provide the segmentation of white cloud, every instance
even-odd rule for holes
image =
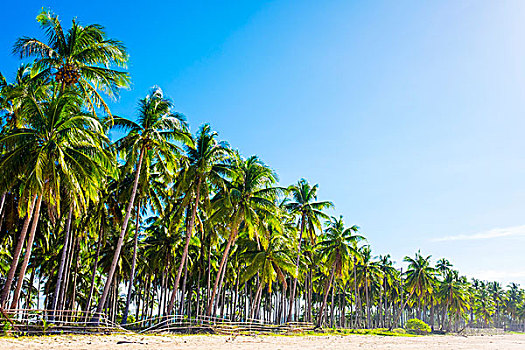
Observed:
[[[472,240],[480,240],[497,238],[508,237],[525,236],[525,224],[520,226],[515,226],[504,228],[497,228],[468,235],[461,234],[463,235],[448,236],[437,238],[432,239],[432,241],[437,242],[449,241]]]

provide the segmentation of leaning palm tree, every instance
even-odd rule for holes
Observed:
[[[127,72],[111,69],[112,64],[125,69],[128,58],[125,46],[121,42],[107,37],[103,27],[97,24],[82,26],[74,19],[70,28],[65,32],[58,16],[48,10],[43,10],[36,18],[47,37],[47,43],[34,38],[24,37],[18,39],[13,48],[13,52],[19,54],[21,58],[32,57],[37,58],[32,66],[32,76],[46,78],[54,75],[55,80],[61,85],[61,90],[69,86],[77,86],[92,111],[97,107],[103,107],[109,115],[109,109],[98,89],[112,97],[118,95],[119,88],[129,86],[130,79]]]
[[[21,106],[21,114],[26,123],[22,127],[10,129],[0,140],[0,146],[6,150],[0,159],[0,170],[6,179],[21,179],[23,183],[21,189],[22,205],[29,208],[21,235],[27,232],[27,226],[34,206],[33,221],[28,238],[26,253],[19,274],[19,281],[23,279],[31,253],[32,246],[39,218],[40,210],[43,201],[60,211],[61,193],[65,188],[68,193],[68,198],[77,213],[86,206],[90,199],[96,198],[101,179],[104,173],[109,171],[112,165],[110,155],[103,149],[108,140],[103,134],[101,124],[92,115],[84,113],[81,107],[83,103],[82,97],[75,90],[68,90],[60,94],[55,93],[49,100],[41,101],[32,93],[28,93],[23,99]],[[21,246],[17,245],[10,271],[2,295],[2,303],[6,300],[18,261]],[[15,307],[22,284],[18,282],[12,303]]]
[[[323,236],[317,245],[321,256],[325,262],[324,266],[329,266],[330,268],[324,287],[323,300],[318,318],[317,327],[321,327],[324,319],[324,310],[326,306],[328,294],[333,282],[334,278],[340,278],[349,271],[350,264],[354,257],[360,258],[360,251],[356,249],[357,243],[365,239],[363,236],[355,234],[360,230],[356,225],[346,228],[344,226],[344,222],[342,216],[338,218],[332,217],[327,226]]]
[[[225,186],[223,176],[229,173],[229,167],[225,162],[227,158],[229,151],[228,145],[224,142],[217,141],[217,133],[211,131],[210,125],[206,124],[201,127],[193,144],[186,146],[186,150],[188,165],[183,174],[182,184],[185,194],[181,208],[191,206],[191,216],[188,223],[185,242],[181,260],[173,286],[173,290],[166,313],[168,315],[172,312],[181,276],[187,259],[189,246],[193,231],[195,220],[201,197],[205,198],[209,198],[208,188],[207,183],[213,186],[217,189],[221,189]],[[193,204],[189,203],[193,200]]]
[[[316,228],[321,229],[320,219],[326,219],[330,218],[322,211],[334,207],[333,203],[329,201],[317,201],[317,197],[318,185],[310,186],[307,180],[301,179],[295,184],[287,188],[293,201],[287,202],[284,207],[292,214],[299,216],[299,223],[300,227],[297,252],[296,263],[297,270],[291,287],[290,302],[289,307],[288,322],[290,322],[292,317],[293,305],[295,297],[300,256],[301,256],[301,245],[304,232],[308,232],[310,243],[315,244],[313,235]]]
[[[226,188],[221,191],[215,196],[213,205],[216,210],[211,220],[223,222],[228,219],[227,229],[228,239],[219,266],[211,295],[208,300],[207,315],[211,316],[217,291],[222,281],[226,264],[232,244],[236,241],[241,226],[251,235],[257,236],[257,229],[262,217],[278,226],[277,218],[274,213],[278,210],[274,200],[280,189],[272,186],[278,180],[275,172],[264,164],[259,158],[253,156],[245,160],[238,156],[233,161],[233,179],[228,183]]]
[[[104,289],[99,301],[94,318],[97,323],[105,304],[119,259],[122,246],[133,207],[137,204],[135,202],[143,161],[147,167],[151,162],[160,161],[170,167],[175,167],[180,150],[172,141],[179,141],[191,143],[187,130],[187,126],[183,116],[171,111],[172,102],[164,97],[161,89],[157,87],[152,90],[150,94],[139,102],[139,116],[137,122],[122,118],[114,118],[115,127],[127,130],[128,134],[117,141],[115,145],[122,158],[126,160],[126,166],[132,169],[135,165],[134,183],[117,243],[115,247],[113,258],[108,274]]]

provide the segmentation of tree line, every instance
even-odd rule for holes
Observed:
[[[417,252],[413,257],[406,256],[407,270],[396,268],[389,255],[375,256],[358,225],[347,225],[342,218],[327,215],[335,204],[318,200],[318,186],[301,179],[288,187],[279,186],[277,174],[257,156],[243,157],[206,124],[193,134],[184,115],[174,111],[172,101],[156,86],[139,103],[136,117],[113,116],[105,99],[118,97],[120,90],[129,87],[130,77],[125,69],[129,54],[122,42],[108,37],[102,25],[82,25],[75,19],[66,30],[56,14],[44,9],[37,17],[45,39],[22,37],[14,43],[13,52],[23,60],[12,82],[0,74],[1,151],[0,164],[0,308],[5,309],[79,310],[93,312],[95,320],[102,314],[122,324],[164,315],[207,316],[236,321],[257,319],[276,324],[294,321],[314,322],[319,326],[363,328],[392,328],[404,325],[405,319],[414,317],[428,322],[433,329],[456,330],[467,325],[509,327],[523,323],[525,312],[524,291],[514,282],[504,289],[500,283],[466,279],[444,258],[433,264],[430,257]],[[121,135],[112,139],[110,133]]]

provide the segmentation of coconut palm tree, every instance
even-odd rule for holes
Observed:
[[[48,10],[44,10],[36,17],[47,38],[47,43],[34,38],[26,37],[19,38],[14,45],[13,52],[17,54],[22,58],[34,57],[36,59],[31,68],[32,77],[47,78],[53,76],[56,82],[60,84],[62,92],[65,87],[76,86],[92,111],[102,106],[109,115],[109,108],[100,94],[99,90],[111,96],[117,96],[120,88],[129,86],[130,79],[127,72],[112,69],[111,66],[125,68],[128,58],[125,46],[119,41],[108,38],[102,26],[95,24],[83,26],[74,19],[69,29],[65,31],[57,15]]]
[[[96,118],[82,111],[82,98],[76,91],[68,90],[61,94],[54,93],[51,100],[38,101],[36,94],[30,93],[24,97],[21,106],[21,114],[25,122],[23,126],[12,129],[0,139],[0,146],[6,150],[0,159],[0,169],[7,178],[16,179],[23,179],[22,196],[30,206],[35,203],[33,223],[29,234],[27,247],[12,305],[16,304],[29,259],[43,200],[48,205],[60,210],[61,189],[67,189],[68,199],[77,212],[86,207],[90,199],[97,198],[97,193],[103,173],[110,171],[112,165],[109,155],[103,148],[108,139],[102,134],[102,126]],[[9,291],[10,285],[5,284],[3,294]],[[15,253],[14,260],[18,259]],[[12,266],[16,266],[16,260]]]
[[[194,142],[186,147],[186,152],[188,163],[187,167],[183,173],[183,181],[185,194],[182,207],[192,201],[191,210],[191,215],[187,229],[185,243],[180,264],[176,275],[172,293],[166,313],[169,315],[173,310],[175,299],[183,269],[187,259],[189,246],[193,231],[197,211],[201,197],[209,198],[208,183],[218,189],[224,188],[224,181],[223,177],[229,173],[228,165],[225,162],[229,153],[229,151],[227,143],[217,141],[217,133],[212,131],[209,125],[205,124],[200,129]]]
[[[278,179],[276,173],[255,156],[250,157],[245,160],[237,156],[232,161],[232,179],[226,183],[226,188],[218,192],[213,201],[215,211],[211,220],[216,221],[223,221],[229,218],[227,226],[228,240],[222,255],[212,292],[208,300],[207,315],[211,316],[217,291],[224,275],[224,270],[230,250],[237,237],[241,226],[252,236],[257,237],[257,229],[263,217],[278,228],[278,221],[275,215],[277,208],[274,200],[281,189],[273,186]]]
[[[286,293],[287,286],[286,275],[294,276],[296,269],[290,254],[291,243],[288,238],[274,230],[268,240],[261,241],[261,244],[249,239],[245,239],[238,244],[245,250],[241,255],[246,261],[246,268],[242,276],[242,283],[247,281],[258,274],[258,287],[252,305],[251,318],[255,318],[257,310],[259,310],[263,288],[267,286],[270,294],[272,291],[272,284],[278,280],[282,285],[282,293]]]
[[[357,278],[360,285],[363,285],[365,294],[365,298],[367,307],[367,328],[371,328],[371,304],[369,294],[371,290],[373,285],[380,285],[383,275],[380,264],[377,262],[372,260],[371,249],[369,245],[362,247],[359,251],[361,258],[358,260],[356,268],[357,274]]]
[[[114,119],[115,127],[128,131],[127,135],[117,141],[115,145],[122,158],[126,160],[126,166],[130,168],[135,167],[135,177],[131,194],[127,207],[125,216],[121,226],[120,235],[114,251],[113,259],[102,294],[99,301],[94,319],[97,323],[101,312],[104,307],[114,275],[132,209],[136,205],[135,201],[143,162],[149,163],[157,161],[161,161],[170,167],[175,168],[177,161],[177,156],[181,153],[179,148],[173,141],[192,142],[188,135],[186,122],[182,115],[171,112],[172,105],[171,101],[164,97],[161,88],[155,87],[148,96],[139,101],[139,114],[137,122],[120,117]]]
[[[409,264],[406,274],[406,288],[409,293],[409,295],[401,307],[390,328],[391,329],[396,325],[407,304],[415,294],[418,299],[419,309],[418,307],[419,314],[421,309],[421,301],[426,297],[433,292],[436,282],[435,278],[437,273],[435,269],[429,265],[431,256],[423,257],[418,250],[414,258],[407,256],[403,260]]]
[[[298,216],[300,228],[298,242],[296,263],[297,269],[293,282],[290,297],[290,301],[288,318],[288,322],[291,322],[292,318],[293,305],[295,297],[297,282],[297,278],[301,253],[301,246],[303,235],[306,229],[310,243],[315,244],[314,234],[316,228],[321,230],[321,219],[329,220],[329,217],[322,211],[334,207],[333,203],[329,201],[317,201],[317,197],[318,185],[311,186],[306,179],[302,179],[288,188],[288,192],[291,197],[291,201],[284,204],[285,208],[292,214]]]
[[[328,294],[333,282],[334,278],[342,278],[347,272],[354,257],[360,258],[360,253],[357,248],[357,243],[365,239],[363,236],[355,234],[359,231],[359,227],[355,225],[345,229],[342,215],[338,218],[332,217],[327,226],[321,239],[317,245],[319,253],[329,270],[328,276],[325,283],[323,300],[318,318],[317,327],[321,327],[324,319],[324,310],[326,306]]]
[[[460,278],[457,271],[453,270],[448,270],[445,278],[439,285],[437,289],[436,297],[446,304],[443,309],[442,322],[443,327],[445,324],[445,318],[450,309],[455,313],[456,317],[471,307],[468,304],[468,296],[467,285]],[[450,330],[451,318],[450,316],[447,330]]]

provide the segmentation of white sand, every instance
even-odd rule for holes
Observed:
[[[203,350],[208,349],[270,350],[297,349],[305,350],[314,349],[392,349],[422,349],[427,350],[440,349],[470,349],[474,350],[495,349],[525,349],[525,335],[509,335],[479,336],[464,337],[458,336],[393,337],[348,335],[349,336],[238,336],[234,338],[226,336],[206,335],[182,336],[174,336],[168,335],[160,336],[121,335],[99,336],[72,336],[68,335],[60,336],[12,338],[0,338],[0,349],[88,349],[92,350],[113,349],[180,349],[184,350],[195,349]]]

